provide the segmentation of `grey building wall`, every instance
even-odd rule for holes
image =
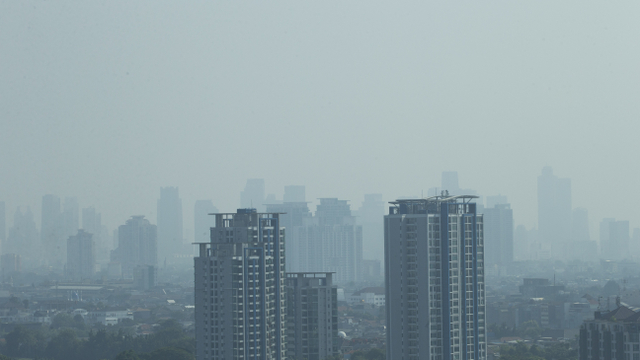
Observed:
[[[286,359],[285,286],[284,282],[285,246],[285,234],[279,223],[279,213],[258,213],[253,209],[239,209],[237,213],[215,215],[215,225],[211,230],[211,242],[199,244],[199,256],[195,257],[196,356],[197,360],[212,359],[265,359],[282,360]]]
[[[118,247],[114,252],[114,261],[121,262],[122,276],[126,278],[133,278],[133,268],[139,265],[144,265],[157,266],[157,229],[156,225],[152,225],[144,216],[132,216],[132,218],[126,221],[125,225],[121,225],[118,229]]]
[[[164,187],[160,189],[160,198],[157,203],[157,236],[158,258],[162,264],[165,260],[169,263],[175,263],[180,255],[192,254],[192,249],[190,245],[184,243],[183,238],[183,222],[182,201],[179,195],[179,191],[178,187]]]
[[[84,231],[85,230],[78,230],[76,235],[69,237],[67,241],[67,255],[66,274],[67,278],[72,280],[93,279],[95,272],[95,243],[92,234]]]
[[[484,209],[484,215],[485,253],[485,264],[487,267],[497,265],[505,265],[513,261],[513,214],[509,204],[498,204],[493,207]]]
[[[483,233],[483,215],[476,215],[475,203],[469,203],[470,197],[460,198],[451,197],[447,199],[437,198],[395,201],[385,219],[385,267],[386,289],[387,345],[387,358],[398,360],[438,359],[442,360],[465,359],[486,359]]]
[[[287,295],[287,357],[291,359],[322,360],[339,353],[338,340],[337,287],[332,285],[332,273],[287,273],[286,285]]]

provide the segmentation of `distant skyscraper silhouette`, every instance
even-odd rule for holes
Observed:
[[[570,179],[566,178],[559,178],[554,175],[551,167],[545,167],[538,179],[538,224],[540,241],[542,245],[552,258],[564,258],[565,254],[572,250],[571,237],[572,216],[571,183]]]
[[[631,259],[631,254],[629,254],[629,242],[630,234],[629,221],[617,221],[611,218],[604,218],[600,224],[600,236],[601,255],[604,259],[613,260]]]
[[[244,189],[241,193],[241,208],[255,208],[259,212],[263,212],[265,208],[263,204],[265,203],[265,184],[264,179],[248,179],[246,185]]]
[[[291,272],[306,271],[309,263],[309,257],[314,255],[309,253],[309,240],[306,234],[306,226],[312,217],[306,202],[285,202],[281,204],[266,204],[266,213],[281,213],[279,217],[280,221],[280,226],[286,230],[286,271]]]
[[[25,268],[31,268],[41,264],[40,263],[42,253],[41,249],[42,247],[37,228],[35,223],[33,214],[29,207],[23,215],[19,207],[15,212],[13,226],[9,230],[6,242],[3,245],[3,254],[16,254],[21,256]]]
[[[483,216],[484,228],[484,232],[485,266],[487,269],[495,265],[502,266],[509,264],[513,261],[513,213],[510,204],[506,203],[499,203],[490,208],[485,208]]]
[[[95,248],[95,261],[100,264],[105,264],[109,262],[109,254],[111,250],[118,246],[116,242],[115,246],[107,230],[102,224],[101,219],[101,214],[97,212],[94,207],[82,208],[82,229],[86,232],[92,234],[92,237]]]
[[[362,225],[363,237],[363,259],[376,260],[382,263],[384,258],[384,234],[383,229],[385,210],[385,205],[381,194],[365,194],[363,202],[358,212],[358,223]]]
[[[214,216],[209,214],[218,212],[218,209],[213,204],[211,200],[199,200],[195,202],[194,209],[194,241],[198,243],[206,242],[210,241],[210,228],[215,225]]]
[[[77,198],[73,197],[66,197],[64,201],[62,216],[63,235],[65,239],[76,234],[79,228],[79,207],[78,203]]]
[[[305,202],[306,194],[305,186],[294,185],[284,186],[284,191],[283,202]]]
[[[191,245],[185,244],[183,237],[183,222],[182,201],[179,196],[178,187],[164,187],[160,189],[160,198],[157,203],[157,219],[158,241],[158,257],[161,264],[166,258],[167,263],[175,263],[181,255],[193,254]]]
[[[61,269],[66,259],[66,239],[64,236],[64,228],[60,204],[60,200],[57,196],[48,194],[42,198],[42,210],[41,233],[42,250],[44,251],[43,257],[44,263]]]
[[[571,232],[573,249],[565,255],[570,259],[576,259],[586,261],[596,261],[598,258],[598,247],[596,242],[590,240],[589,228],[588,211],[584,208],[575,208],[572,212],[572,228]]]
[[[152,225],[144,216],[132,216],[132,218],[126,221],[125,225],[121,225],[118,230],[118,248],[112,254],[112,261],[120,262],[121,266],[122,276],[126,278],[133,278],[133,268],[139,265],[144,265],[157,266],[157,229],[156,225]]]
[[[458,173],[455,171],[446,171],[442,172],[441,179],[441,187],[439,188],[434,187],[429,189],[426,196],[431,196],[440,195],[442,191],[447,191],[451,195],[460,195],[464,194],[469,195],[477,195],[477,191],[470,189],[464,189],[460,188],[458,178]],[[477,204],[481,203],[477,200]]]
[[[73,280],[93,279],[95,272],[95,248],[92,234],[80,229],[75,236],[70,236],[67,240],[67,254],[66,275],[68,279]]]
[[[314,217],[309,220],[309,224],[306,228],[306,234],[309,247],[308,251],[309,255],[308,269],[305,271],[318,272],[335,272],[335,282],[342,283],[360,280],[363,247],[362,226],[356,224],[356,219],[352,214],[347,200],[339,200],[335,198],[321,198]]]
[[[6,210],[5,203],[4,201],[0,201],[0,253],[2,253],[2,246],[4,246],[4,243],[6,239]]]

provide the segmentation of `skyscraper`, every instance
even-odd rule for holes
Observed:
[[[313,272],[334,272],[336,282],[343,283],[360,280],[363,247],[362,238],[362,226],[356,224],[356,219],[352,214],[347,200],[340,200],[336,198],[321,198],[314,217],[308,220],[305,228],[308,246],[308,266],[306,271]]]
[[[571,259],[577,259],[585,261],[595,261],[598,257],[598,249],[596,241],[591,241],[589,231],[588,211],[584,208],[575,208],[572,212],[572,232],[571,230],[573,249],[566,254]]]
[[[194,209],[194,239],[196,243],[206,242],[210,241],[210,228],[214,226],[214,217],[208,214],[219,212],[218,210],[213,204],[211,200],[199,200],[195,202]]]
[[[34,267],[40,264],[42,252],[42,248],[35,222],[33,214],[29,207],[24,215],[18,207],[14,216],[14,222],[8,233],[7,239],[2,248],[3,254],[15,254],[21,256],[22,262],[26,268]]]
[[[284,191],[283,202],[305,202],[306,197],[306,193],[305,186],[299,185],[290,185],[284,187]]]
[[[192,254],[191,246],[184,243],[183,238],[183,224],[182,201],[179,196],[178,187],[165,187],[160,189],[160,198],[157,203],[157,220],[158,242],[158,257],[161,262],[167,261],[169,263],[173,263],[178,260],[181,255]]]
[[[551,167],[544,167],[541,174],[538,178],[538,221],[539,237],[542,245],[548,252],[552,258],[559,258],[563,256],[572,249],[571,242],[572,207],[571,192],[571,181],[567,178],[559,178],[554,175]]]
[[[97,212],[94,207],[82,208],[82,229],[86,232],[92,234],[92,237],[95,248],[95,258],[97,263],[101,264],[105,264],[109,262],[109,254],[112,249],[118,246],[116,242],[115,247],[109,236],[107,229],[102,225],[101,218],[101,214]]]
[[[64,201],[62,213],[62,228],[63,236],[66,240],[70,236],[76,235],[79,228],[79,208],[77,198],[73,197],[66,197]]]
[[[486,358],[483,234],[483,216],[476,213],[476,204],[470,201],[476,197],[463,195],[410,200],[398,200],[393,202],[385,219],[385,272],[386,282],[387,358],[397,360],[437,359],[442,360],[469,359],[482,360]]]
[[[338,322],[337,287],[332,284],[332,273],[287,273],[286,284],[287,294],[287,358],[314,360],[322,360],[339,353],[338,344]]]
[[[64,236],[64,231],[60,203],[60,199],[56,196],[48,194],[43,196],[42,203],[41,241],[43,251],[47,255],[43,257],[45,264],[52,265],[62,268],[62,265],[66,259],[66,239]]]
[[[601,256],[605,259],[614,260],[631,259],[632,256],[629,253],[629,242],[630,236],[629,221],[617,221],[611,218],[604,218],[600,224],[600,238]]]
[[[2,246],[4,246],[4,243],[6,239],[6,210],[5,203],[4,201],[0,201],[0,253],[2,253]]]
[[[312,215],[309,210],[306,202],[285,202],[281,204],[266,204],[266,209],[267,213],[281,213],[280,218],[280,225],[285,229],[287,234],[286,253],[287,262],[286,263],[286,271],[291,272],[295,272],[306,271],[309,259],[309,257],[314,255],[309,253],[309,240],[304,229]]]
[[[246,185],[244,189],[241,193],[240,199],[241,207],[244,208],[254,208],[258,211],[264,211],[265,193],[265,184],[264,179],[248,179]]]
[[[363,259],[376,260],[382,263],[384,258],[384,242],[383,221],[385,209],[385,203],[383,202],[381,194],[365,194],[363,202],[358,212],[358,222],[362,225],[363,237]]]
[[[198,360],[264,359],[285,360],[286,344],[285,270],[285,259],[284,248],[285,232],[280,225],[278,213],[259,213],[254,209],[238,209],[237,213],[215,214],[215,225],[211,230],[211,242],[199,244],[199,256],[195,258],[195,308],[196,330],[196,356]]]
[[[92,234],[80,229],[75,236],[70,236],[67,241],[67,254],[66,275],[68,279],[75,280],[92,279],[95,273],[95,248]]]
[[[513,261],[513,212],[508,203],[497,204],[492,207],[484,209],[484,238],[485,258],[485,266],[490,267],[495,265],[502,266],[509,264]]]
[[[133,278],[133,270],[136,266],[141,265],[157,266],[157,229],[156,225],[152,225],[144,216],[132,216],[125,224],[120,226],[118,230],[118,247],[112,254],[112,261],[120,262],[121,266],[122,276],[126,278]]]

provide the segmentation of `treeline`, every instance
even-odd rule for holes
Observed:
[[[519,343],[514,346],[509,345],[500,347],[500,360],[578,360],[578,350],[570,347],[570,345],[565,343],[560,343],[549,346],[541,347],[534,345],[529,346],[523,343]]]
[[[63,328],[58,330],[36,329],[28,329],[24,327],[18,326],[12,331],[5,335],[5,342],[0,344],[0,353],[9,357],[54,360],[145,360],[149,359],[172,360],[195,360],[195,339],[185,335],[181,325],[174,320],[168,320],[161,323],[159,329],[152,335],[135,337],[127,334],[123,331],[111,332],[104,330],[89,333],[87,338],[79,338],[75,329]]]

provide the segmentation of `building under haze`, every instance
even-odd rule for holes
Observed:
[[[588,213],[587,209],[583,208],[575,208],[572,212],[572,229],[571,233],[573,246],[571,251],[566,254],[567,258],[586,261],[596,261],[598,258],[598,249],[597,242],[590,239]]]
[[[13,225],[9,230],[7,238],[2,247],[3,254],[15,254],[22,257],[22,263],[26,269],[35,267],[40,265],[42,255],[40,237],[35,223],[34,216],[29,207],[24,215],[19,207],[15,212]]]
[[[174,263],[179,260],[181,256],[192,254],[191,246],[184,243],[183,234],[183,222],[182,201],[179,195],[178,187],[164,187],[160,189],[160,198],[157,203],[157,225],[158,247],[158,257],[161,263]]]
[[[614,260],[631,259],[632,257],[629,253],[629,244],[630,234],[629,221],[617,221],[612,218],[604,218],[600,224],[600,238],[601,258],[609,260]]]
[[[283,202],[305,202],[306,196],[306,191],[305,186],[301,185],[289,185],[284,187]]]
[[[383,202],[381,194],[365,194],[363,203],[359,209],[357,219],[359,224],[362,225],[363,241],[363,258],[372,261],[376,261],[382,264],[384,257],[384,243],[383,220],[385,213],[385,203]],[[373,275],[372,271],[367,273]]]
[[[57,196],[48,194],[42,197],[41,239],[43,254],[42,259],[44,264],[61,268],[66,259],[66,237],[64,237],[64,233],[63,220],[61,211],[60,200]]]
[[[553,174],[552,168],[547,166],[543,168],[542,173],[538,178],[537,186],[538,204],[538,226],[540,242],[549,258],[565,258],[565,254],[573,250],[573,245],[571,239],[572,215],[571,181],[567,178],[560,178]]]
[[[284,202],[281,204],[266,204],[266,209],[267,213],[281,213],[280,218],[280,225],[285,229],[287,234],[286,243],[286,271],[291,272],[299,272],[307,270],[310,257],[314,256],[309,250],[309,239],[307,235],[306,228],[310,221],[312,215],[308,208],[308,204],[304,201],[300,202]]]
[[[259,213],[254,209],[238,209],[237,213],[216,214],[210,242],[199,243],[199,255],[195,259],[195,308],[196,330],[196,359],[201,360],[261,359],[284,360],[287,346],[286,322],[284,229],[280,228],[279,213]]]
[[[140,214],[139,216],[133,216],[118,228],[118,248],[112,252],[112,262],[120,263],[122,277],[129,279],[133,278],[133,269],[137,266],[144,265],[153,266],[157,266],[157,226],[152,224]]]
[[[422,199],[394,201],[384,219],[387,339],[386,359],[407,360],[438,359],[443,360],[466,359],[486,360],[484,263],[483,238],[483,216],[476,213],[476,204],[471,201],[476,196],[451,196]]]
[[[339,354],[338,339],[338,310],[337,287],[332,284],[332,273],[287,273],[286,283],[287,311],[286,315],[287,325],[287,358],[292,359],[323,360]]]
[[[3,282],[7,281],[10,276],[15,272],[21,272],[21,259],[20,255],[10,253],[8,254],[3,254],[0,258],[0,263],[2,274],[2,280]]]
[[[94,277],[96,265],[95,256],[95,245],[92,234],[81,229],[77,231],[76,235],[70,236],[67,240],[67,261],[65,271],[66,279],[79,281],[85,279],[91,279]]]
[[[6,239],[6,210],[5,203],[4,201],[0,201],[0,254],[3,253],[2,250],[2,245],[3,247]]]
[[[248,179],[244,189],[241,193],[240,200],[240,204],[241,208],[256,208],[259,212],[264,211],[265,195],[265,184],[264,179]]]
[[[65,197],[62,212],[62,226],[63,236],[65,240],[70,236],[76,235],[79,228],[79,207],[78,203],[77,198],[73,197]]]
[[[483,219],[484,227],[484,231],[485,267],[488,268],[496,266],[505,266],[513,261],[513,213],[509,203],[494,203],[494,206],[484,209]]]
[[[460,188],[458,178],[458,173],[455,171],[446,171],[441,174],[441,188],[430,188],[428,191],[428,196],[433,196],[440,195],[442,191],[447,191],[451,195],[460,195],[464,194],[473,195],[477,195],[477,191],[470,189],[466,189]]]
[[[208,214],[217,213],[218,209],[213,204],[212,200],[196,200],[194,207],[194,239],[196,243],[200,243],[210,241],[210,229],[215,223],[213,216]]]
[[[312,272],[335,272],[334,280],[338,283],[344,283],[361,280],[361,268],[363,247],[362,226],[356,224],[356,219],[352,214],[347,200],[340,200],[336,198],[321,198],[314,217],[308,220],[301,236],[306,238],[308,259],[307,268],[303,271]]]

